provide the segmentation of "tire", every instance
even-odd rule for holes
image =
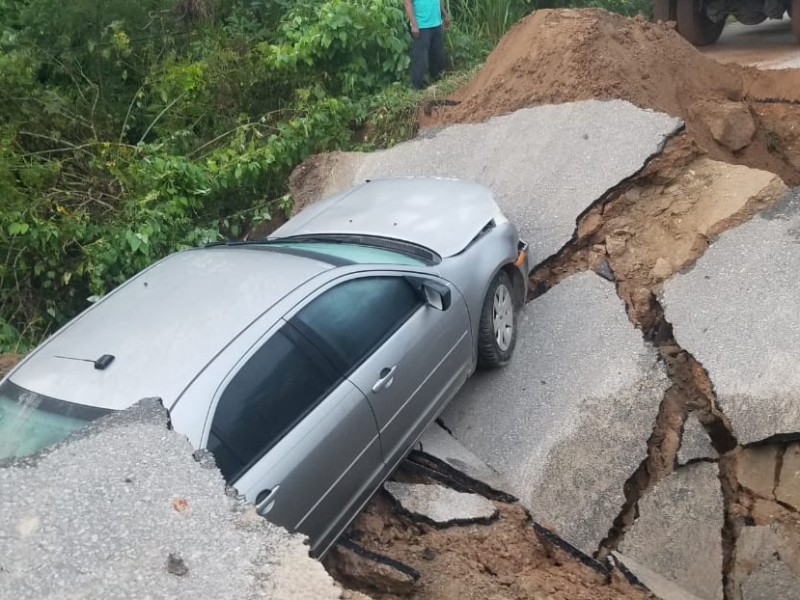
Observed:
[[[656,22],[661,21],[665,22],[677,20],[677,0],[654,0],[653,9],[653,20]]]
[[[790,6],[791,24],[791,28],[796,40],[800,43],[800,0],[792,0]]]
[[[478,367],[485,369],[504,367],[511,359],[516,343],[518,306],[514,299],[514,290],[511,278],[505,271],[500,271],[491,282],[482,307],[478,337]]]
[[[711,45],[718,40],[725,26],[725,20],[714,22],[707,16],[703,10],[702,0],[678,0],[677,5],[677,29],[681,35],[695,46]]]
[[[734,13],[734,16],[741,24],[750,26],[753,25],[757,25],[761,23],[767,19],[767,14],[763,13],[746,13],[740,14]]]

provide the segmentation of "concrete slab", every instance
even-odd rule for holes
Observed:
[[[399,482],[387,481],[384,485],[384,489],[399,505],[402,509],[414,517],[418,518],[437,526],[461,525],[476,522],[487,522],[497,517],[499,513],[494,504],[489,500],[477,494],[460,492],[435,484],[412,484]]]
[[[3,597],[19,599],[64,598],[235,598],[250,597],[284,599],[339,598],[341,590],[318,562],[310,559],[303,539],[267,522],[225,490],[223,478],[207,455],[198,463],[186,438],[168,429],[166,413],[157,400],[149,400],[91,425],[87,430],[44,453],[0,467],[0,545],[3,549],[0,582]]]
[[[682,125],[681,121],[664,114],[642,109],[623,101],[591,101],[528,108],[481,123],[453,125],[437,131],[422,132],[420,137],[387,150],[368,154],[336,154],[336,161],[317,160],[321,174],[304,174],[304,181],[326,181],[316,189],[326,196],[368,179],[394,176],[437,176],[462,178],[482,183],[493,190],[502,209],[517,225],[530,244],[529,255],[533,266],[556,252],[572,238],[578,216],[605,192],[643,167],[649,157],[658,152],[667,137]],[[299,191],[303,203],[314,199]]]
[[[721,600],[723,596],[722,583],[722,553],[721,530],[724,518],[723,505],[717,466],[711,463],[699,462],[679,468],[660,482],[639,501],[639,516],[620,545],[620,552],[704,600]]]
[[[495,490],[508,493],[512,485],[498,472],[492,468],[436,423],[433,423],[422,435],[419,448],[424,453],[443,462],[452,468],[469,478],[482,483]]]
[[[708,435],[694,413],[688,415],[684,424],[680,447],[678,451],[677,458],[679,464],[685,464],[690,461],[700,459],[714,459],[718,458],[718,454],[714,449]]]
[[[742,527],[737,541],[736,562],[734,573],[735,586],[741,591],[741,600],[800,600],[800,538],[788,528],[779,523],[774,523],[769,526]]]
[[[702,600],[695,595],[687,591],[675,583],[654,572],[635,560],[618,552],[613,552],[612,555],[655,595],[660,600]]]
[[[608,532],[624,501],[623,484],[646,456],[646,441],[651,433],[660,402],[669,383],[654,349],[643,341],[642,336],[628,321],[622,301],[616,295],[614,285],[589,271],[568,278],[526,306],[521,315],[518,342],[513,360],[504,370],[476,373],[444,413],[443,420],[457,439],[509,481],[511,490],[539,521],[590,556]]]
[[[796,400],[800,392],[800,281],[797,275],[800,258],[800,189],[796,188],[788,193],[783,200],[745,224],[721,235],[690,270],[666,282],[661,298],[667,320],[672,323],[676,340],[706,368],[715,387],[720,406],[730,420],[740,444],[750,444],[776,435],[800,433],[800,404]]]

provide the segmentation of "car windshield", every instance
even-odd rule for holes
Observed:
[[[7,380],[0,387],[0,460],[30,455],[63,439],[73,432],[85,427],[89,422],[111,411],[87,406],[59,400],[27,390]]]
[[[357,243],[320,240],[290,240],[285,241],[279,240],[270,241],[270,245],[296,250],[303,250],[325,255],[359,264],[387,264],[417,266],[430,264],[430,262],[401,250]]]

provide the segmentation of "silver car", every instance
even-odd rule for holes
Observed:
[[[0,384],[0,458],[26,455],[56,442],[103,414],[127,408],[143,397],[161,397],[175,427],[197,448],[209,449],[227,480],[271,521],[309,535],[313,554],[323,555],[477,367],[500,367],[510,360],[516,337],[516,313],[525,299],[528,270],[525,246],[484,187],[463,181],[425,178],[371,181],[309,207],[264,240],[227,243],[175,253],[144,270],[75,318],[31,353]]]

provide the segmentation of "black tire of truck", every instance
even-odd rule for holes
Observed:
[[[655,22],[661,21],[665,22],[677,20],[677,0],[654,0],[653,11],[653,18]]]
[[[791,28],[796,40],[800,43],[800,0],[792,0],[791,4],[791,8],[789,12],[791,19]]]
[[[710,45],[717,41],[725,27],[725,20],[714,22],[706,15],[703,9],[703,0],[678,0],[677,5],[677,28],[679,33],[692,44],[696,46]]]

